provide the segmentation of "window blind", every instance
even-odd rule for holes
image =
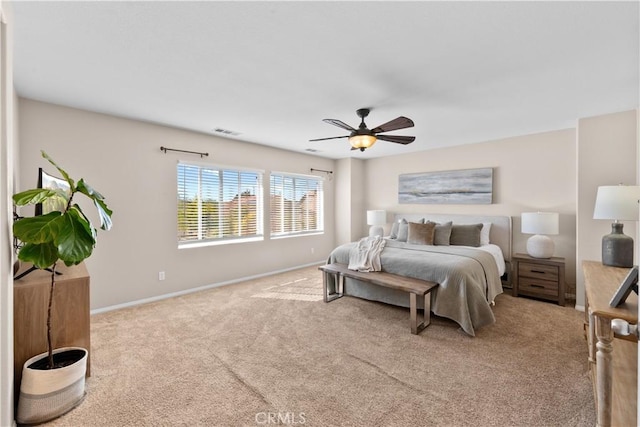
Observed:
[[[252,237],[259,237],[263,236],[262,181],[262,173],[257,171],[245,171],[183,163],[179,163],[177,167],[178,199],[177,220],[179,242],[207,241],[216,241]]]
[[[270,177],[270,214],[271,236],[275,237],[299,234],[315,233],[323,231],[323,181],[319,178],[280,173],[272,173]]]

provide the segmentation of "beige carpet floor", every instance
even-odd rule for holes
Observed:
[[[321,275],[315,266],[92,317],[92,375],[87,384],[87,397],[79,407],[47,425],[56,426],[245,426],[272,425],[347,426],[595,426],[594,404],[587,362],[587,348],[583,333],[581,312],[548,303],[502,295],[497,298],[495,312],[498,323],[478,330],[475,338],[468,337],[452,322],[438,317],[418,336],[409,334],[408,309],[347,297],[326,304],[316,296],[321,295]]]

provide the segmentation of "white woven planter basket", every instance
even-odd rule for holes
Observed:
[[[68,366],[56,369],[42,370],[28,368],[35,362],[48,356],[47,352],[33,357],[26,361],[23,367],[16,421],[21,424],[39,424],[56,418],[72,409],[81,402],[85,394],[85,377],[88,352],[84,349],[76,347],[67,347],[54,350],[54,354],[60,353],[71,350],[78,350],[85,353],[79,361]]]

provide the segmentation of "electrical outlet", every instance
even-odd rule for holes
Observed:
[[[165,280],[165,273],[164,271],[160,271],[158,275],[158,280],[162,281]]]
[[[311,247],[311,254],[314,254],[315,252],[315,248]]]

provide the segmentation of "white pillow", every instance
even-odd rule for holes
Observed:
[[[393,223],[390,233],[389,238],[392,239],[398,239],[398,235],[400,234],[400,227],[403,223],[403,236],[405,240],[399,240],[402,241],[406,241],[406,236],[408,235],[408,221],[404,218],[402,218],[397,221]],[[423,224],[425,223],[425,219],[423,218],[416,222]]]
[[[481,246],[490,244],[490,240],[489,235],[490,237],[490,231],[492,223],[488,222],[489,223],[483,223],[483,226],[481,231],[480,240],[480,244]]]
[[[399,224],[402,222],[402,219],[398,220],[399,221],[394,222],[391,229],[389,238],[392,239],[397,239],[398,235]]]
[[[397,236],[397,241],[402,242],[406,242],[408,237],[408,224],[407,220],[403,218],[399,222],[399,224]]]

